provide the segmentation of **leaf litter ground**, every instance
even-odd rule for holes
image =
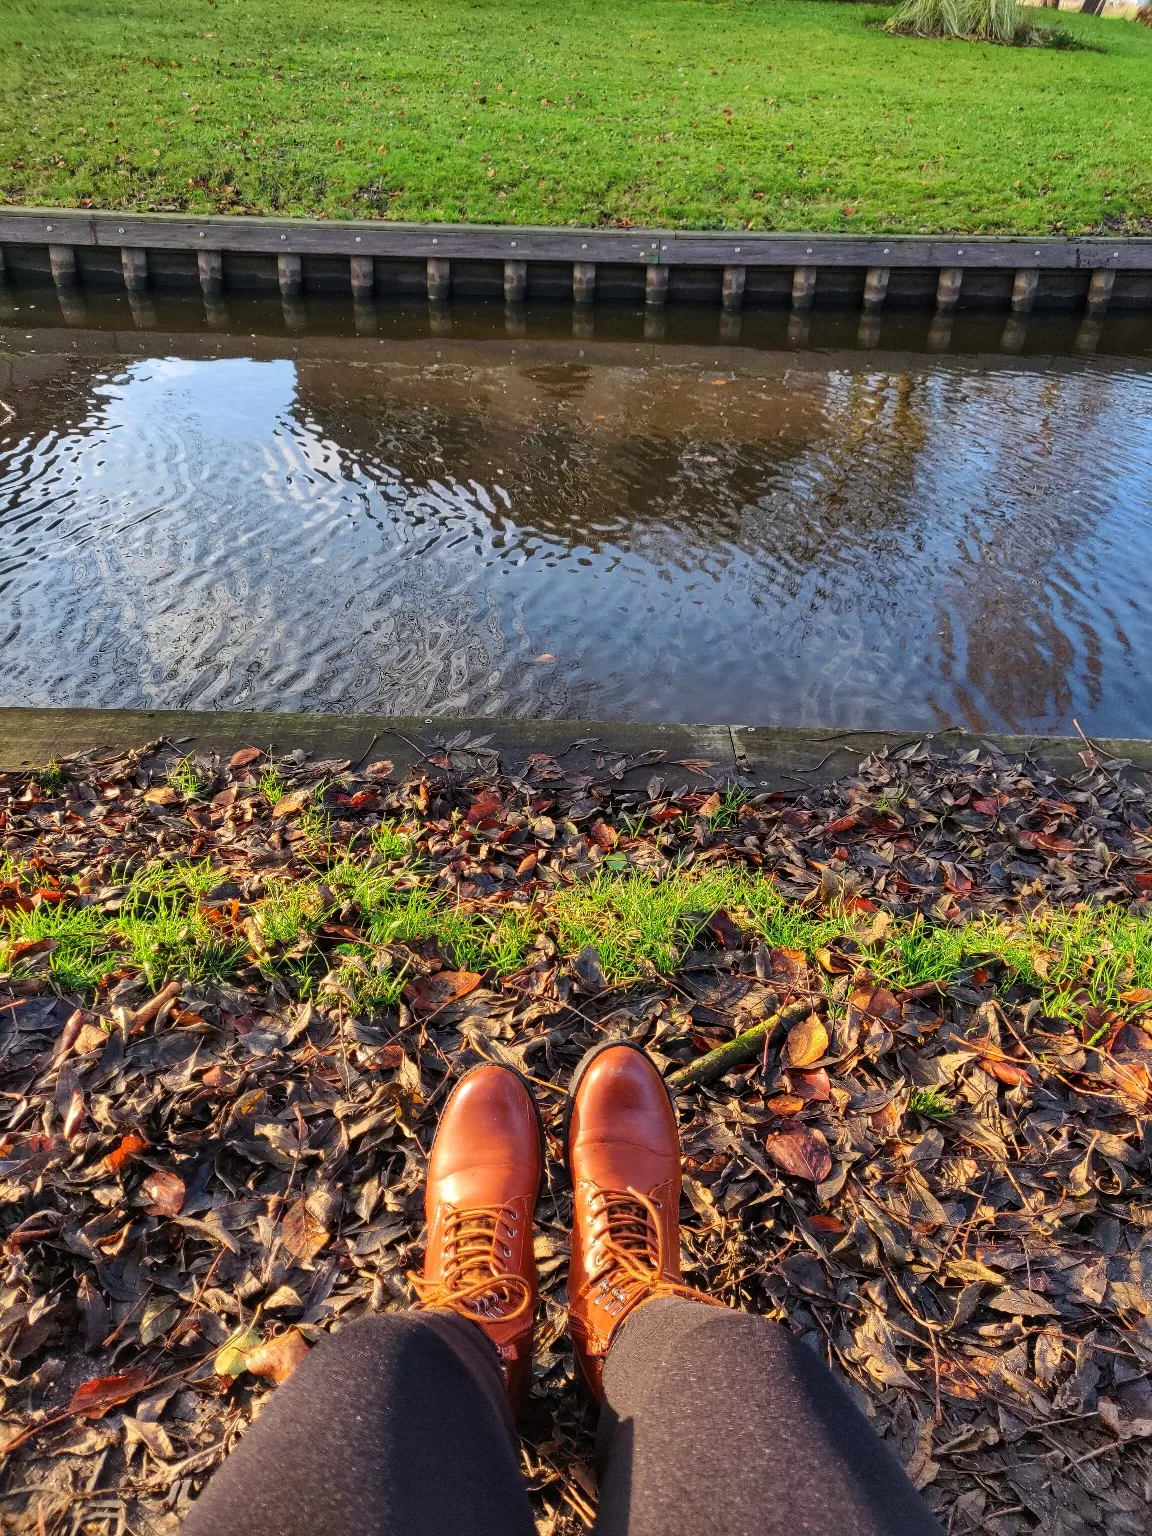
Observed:
[[[243,749],[229,763],[185,758],[170,743],[0,778],[0,1175],[3,1518],[15,1531],[171,1532],[216,1465],[317,1338],[367,1311],[408,1306],[421,1253],[424,1164],[440,1107],[457,1075],[483,1059],[512,1063],[536,1084],[554,1160],[535,1241],[542,1281],[535,1382],[522,1453],[541,1532],[579,1531],[594,1519],[590,1410],[577,1391],[563,1325],[570,1196],[556,1159],[565,1085],[588,1044],[615,1037],[641,1042],[677,1086],[685,1168],[684,1251],[689,1280],[793,1329],[841,1375],[950,1531],[1146,1533],[1152,1487],[1152,1143],[1147,1120],[1152,1062],[1152,792],[1088,747],[1075,781],[986,751],[944,761],[922,745],[868,760],[836,786],[783,796],[711,775],[718,764],[602,754],[581,772],[540,753],[509,773],[477,741],[434,749],[400,784],[389,764],[312,763]]]

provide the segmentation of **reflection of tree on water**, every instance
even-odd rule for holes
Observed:
[[[1149,650],[1149,607],[1131,567],[1148,542],[1147,444],[1128,425],[1149,383],[1143,376],[987,374],[933,361],[885,374],[877,357],[823,370],[809,357],[756,378],[686,366],[508,365],[505,352],[496,366],[151,360],[100,371],[71,359],[0,364],[19,413],[0,458],[9,631],[5,701],[607,716],[909,727],[955,721],[1039,728],[1142,729],[1141,659]]]
[[[1019,376],[1012,381],[1012,409],[1001,413],[971,410],[971,380],[956,381],[951,413],[971,423],[965,453],[932,488],[964,509],[957,527],[957,551],[937,596],[941,698],[952,696],[964,719],[979,727],[1027,731],[1040,722],[1068,730],[1076,713],[1092,715],[1103,706],[1122,713],[1129,693],[1135,710],[1148,687],[1142,666],[1117,668],[1115,658],[1136,659],[1132,626],[1147,631],[1148,613],[1142,590],[1134,602],[1128,548],[1111,530],[1127,520],[1114,515],[1126,505],[1146,522],[1151,505],[1147,463],[1131,465],[1130,413],[1117,398],[1117,380],[1087,372],[1068,376]],[[1105,693],[1107,656],[1113,657]]]

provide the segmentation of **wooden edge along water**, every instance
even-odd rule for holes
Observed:
[[[1038,309],[1077,310],[1097,319],[1110,311],[1152,312],[1152,238],[858,235],[425,224],[216,215],[150,214],[2,207],[0,211],[0,281],[52,281],[62,293],[83,285],[123,287],[132,295],[156,288],[199,288],[208,300],[229,291],[277,289],[286,301],[319,287],[342,290],[358,302],[389,294],[420,294],[436,305],[456,296],[492,296],[515,306],[535,297],[565,298],[579,306],[599,301],[641,299],[654,310],[676,302],[714,302],[733,312],[746,303],[786,304],[796,311],[852,303],[873,316],[886,307],[931,308],[944,317],[963,308],[1006,308],[1019,317]]]
[[[1027,756],[1065,777],[1083,773],[1094,759],[1113,773],[1152,771],[1152,740],[1098,740],[1089,745],[1080,738],[1021,736],[949,730],[931,733],[707,725],[484,718],[388,717],[265,712],[0,708],[0,772],[22,771],[81,753],[112,755],[163,737],[190,753],[228,754],[251,745],[282,754],[298,750],[315,760],[349,760],[354,766],[378,758],[391,759],[398,774],[447,749],[457,769],[481,768],[498,758],[505,768],[515,772],[534,752],[555,756],[567,771],[613,771],[614,777],[653,772],[658,763],[703,762],[718,783],[731,778],[785,792],[827,784],[846,775],[870,752],[901,750],[923,742],[936,754],[958,757],[970,751],[992,748],[1013,762]]]

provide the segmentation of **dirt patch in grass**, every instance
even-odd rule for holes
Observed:
[[[1152,1492],[1152,1207],[1147,1120],[1152,1054],[1150,791],[1086,747],[1083,776],[1069,782],[987,753],[947,763],[914,746],[811,795],[783,796],[711,777],[717,764],[606,756],[586,774],[541,755],[510,776],[474,742],[437,751],[401,785],[386,764],[270,762],[253,748],[226,765],[158,743],[119,758],[0,777],[0,1033],[7,1112],[0,1153],[6,1510],[15,1528],[168,1531],[298,1353],[358,1313],[407,1305],[420,1255],[424,1164],[439,1107],[458,1074],[482,1059],[512,1062],[536,1083],[554,1162],[536,1237],[542,1278],[536,1378],[522,1449],[542,1532],[578,1531],[591,1508],[591,1413],[576,1391],[563,1322],[570,1197],[555,1157],[566,1082],[590,1042],[639,1040],[668,1075],[788,1007],[759,1057],[677,1095],[685,1160],[684,1241],[689,1277],[734,1304],[781,1320],[840,1371],[951,1530],[1142,1532]]]

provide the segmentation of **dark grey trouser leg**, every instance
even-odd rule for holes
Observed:
[[[516,1436],[494,1349],[478,1328],[453,1314],[426,1312],[360,1318],[317,1346],[288,1381],[276,1390],[260,1417],[215,1474],[184,1523],[183,1536],[533,1536],[535,1527],[519,1468]]]
[[[605,1395],[596,1448],[601,1490],[595,1536],[892,1536],[941,1536],[941,1531],[894,1456],[823,1362],[785,1328],[763,1318],[675,1298],[644,1304],[625,1322],[608,1356],[604,1373]]]

